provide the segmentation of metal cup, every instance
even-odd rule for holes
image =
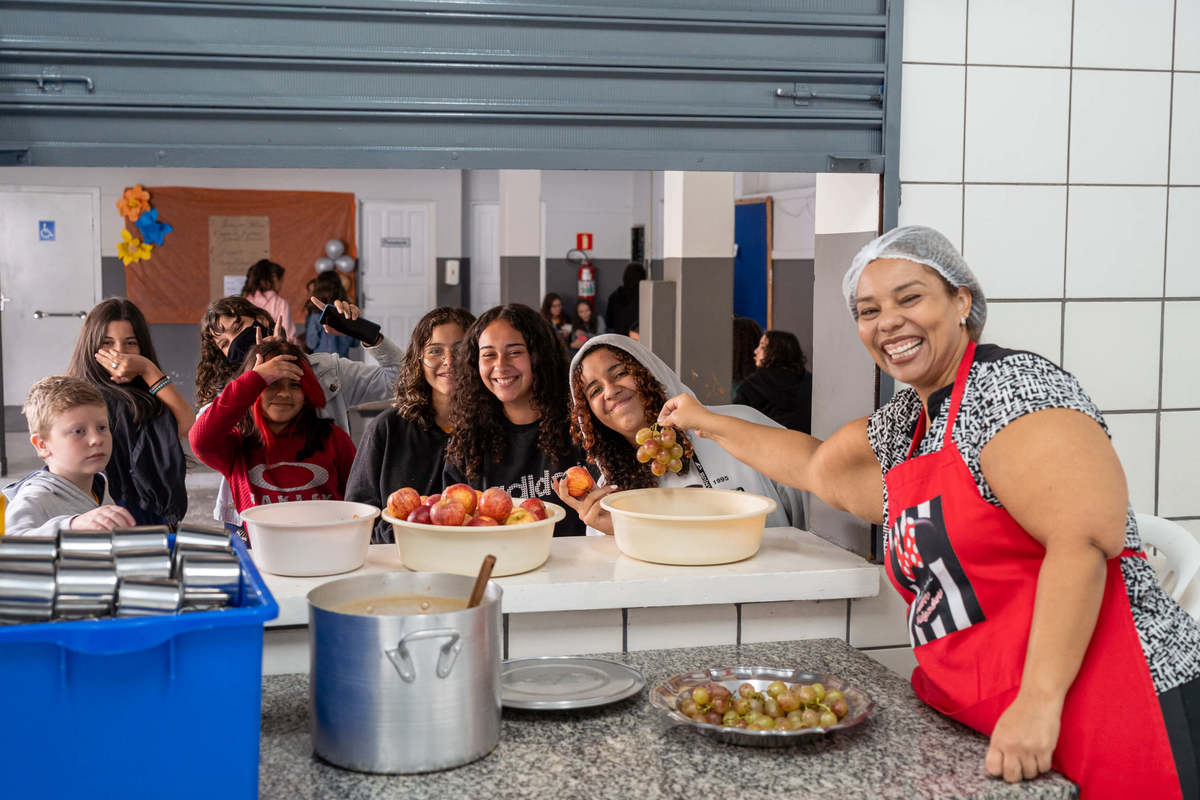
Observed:
[[[168,538],[169,529],[165,526],[142,526],[114,530],[112,536],[112,549],[115,555],[120,555],[130,553],[169,553]]]
[[[29,571],[33,567],[26,567],[20,571],[8,569],[0,570],[0,603],[9,604],[15,603],[50,604],[54,599],[56,580],[53,563],[47,565],[39,565],[38,571]]]
[[[11,536],[0,538],[0,559],[15,558],[54,559],[58,554],[57,535],[35,536]]]
[[[54,617],[60,619],[83,619],[112,616],[112,604],[111,597],[105,597],[94,595],[68,594],[59,594],[54,601]]]
[[[183,598],[182,586],[179,581],[169,578],[125,578],[120,581],[117,597],[117,616],[142,616],[177,613],[180,608]]]
[[[53,606],[49,603],[30,603],[0,602],[0,624],[14,624],[44,622],[48,621],[52,618]]]
[[[180,563],[185,553],[191,553],[202,556],[211,555],[219,557],[230,556],[236,559],[236,551],[228,543],[221,545],[209,545],[203,546],[191,544],[181,547],[177,540],[175,549],[172,554],[172,577],[180,577]]]
[[[72,562],[67,566],[60,564],[57,573],[57,592],[60,596],[73,595],[89,596],[104,599],[111,605],[117,585],[117,576],[115,567],[111,562],[82,565],[77,566]]]
[[[191,524],[179,526],[175,536],[175,546],[176,550],[198,548],[204,549],[213,548],[222,548],[230,545],[230,535],[223,527],[207,526]]]
[[[172,571],[172,559],[169,553],[165,552],[133,553],[119,553],[115,560],[115,567],[118,578],[124,579],[133,578],[170,578]]]
[[[42,558],[20,558],[0,557],[0,573],[7,572],[21,572],[54,575],[57,563],[52,559]]]
[[[194,589],[203,588],[217,589],[227,594],[235,604],[239,601],[241,581],[241,565],[236,555],[215,552],[211,553],[184,552],[179,565],[178,575],[186,593]]]
[[[81,554],[99,554],[111,556],[113,551],[113,537],[111,532],[103,531],[82,531],[64,530],[59,532],[59,557]]]

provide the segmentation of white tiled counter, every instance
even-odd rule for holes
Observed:
[[[623,651],[834,636],[865,649],[904,645],[903,605],[878,598],[882,586],[879,567],[806,531],[790,528],[767,528],[758,554],[742,562],[706,567],[689,567],[649,564],[620,554],[612,537],[559,537],[552,543],[550,559],[537,571],[494,579],[504,589],[505,657]],[[268,674],[307,671],[307,592],[322,583],[356,575],[405,569],[395,545],[370,545],[367,562],[358,572],[314,578],[292,578],[263,573],[263,578],[279,605],[280,616],[268,624],[264,648],[264,671]],[[862,625],[853,620],[853,603],[865,602]]]

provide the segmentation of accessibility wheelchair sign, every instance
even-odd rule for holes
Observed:
[[[38,239],[41,241],[55,241],[56,237],[55,228],[55,221],[51,220],[41,220],[38,224]]]

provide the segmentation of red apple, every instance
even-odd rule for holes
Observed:
[[[405,519],[409,522],[424,524],[432,524],[429,506],[421,505],[408,514]]]
[[[566,483],[568,494],[576,499],[584,497],[595,485],[593,478],[583,466],[572,466],[566,470],[563,479]]]
[[[462,505],[467,515],[472,515],[475,511],[477,500],[477,496],[474,489],[468,485],[463,483],[458,483],[448,487],[442,491],[442,495],[443,499],[456,501]]]
[[[428,496],[425,500],[424,503],[427,507],[431,507],[435,504],[441,500],[442,496],[440,493]]]
[[[404,487],[393,492],[387,499],[387,510],[390,515],[397,518],[404,519],[416,508],[421,505],[420,495],[416,490],[410,487]]]
[[[528,510],[521,508],[517,508],[510,513],[504,521],[504,525],[511,525],[522,524],[536,521],[532,514]]]
[[[526,499],[520,503],[520,507],[526,510],[537,520],[543,520],[547,518],[547,512],[544,504],[541,499],[535,497]]]
[[[494,519],[485,515],[478,515],[471,520],[467,525],[471,527],[484,526],[496,526],[501,524]]]
[[[513,500],[504,489],[497,487],[492,487],[483,492],[479,502],[478,509],[479,513],[497,520],[506,519],[513,507]]]
[[[444,499],[430,507],[430,517],[433,524],[445,526],[460,526],[464,524],[467,516],[465,510],[461,504],[454,500]]]

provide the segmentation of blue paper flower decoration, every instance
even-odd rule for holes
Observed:
[[[142,213],[138,218],[135,223],[146,243],[157,245],[162,245],[166,234],[174,231],[170,224],[158,221],[158,214],[156,209],[150,208]]]

